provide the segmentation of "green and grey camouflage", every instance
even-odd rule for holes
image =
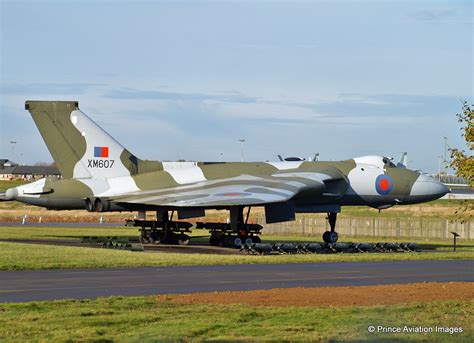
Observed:
[[[177,211],[179,219],[205,215],[205,209],[226,209],[231,211],[231,226],[236,230],[244,229],[241,212],[243,208],[261,206],[265,208],[267,222],[273,222],[293,220],[297,212],[322,212],[331,214],[334,223],[331,227],[334,234],[335,218],[342,206],[365,205],[384,210],[391,206],[418,203],[437,199],[449,191],[446,186],[423,174],[392,163],[390,159],[382,156],[366,156],[338,162],[306,161],[289,161],[244,163],[192,162],[165,162],[141,160],[125,148],[81,111],[76,101],[27,101],[25,107],[31,114],[63,178],[46,178],[32,183],[7,190],[5,198],[54,209],[87,209],[91,211]],[[326,237],[326,241],[337,241],[337,235],[331,239]]]

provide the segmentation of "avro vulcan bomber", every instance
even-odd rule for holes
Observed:
[[[211,235],[211,244],[259,242],[260,225],[248,223],[250,208],[264,207],[267,224],[294,220],[296,213],[327,213],[330,229],[323,234],[324,242],[331,243],[337,242],[336,219],[343,206],[365,205],[379,209],[385,209],[395,205],[406,205],[430,201],[441,197],[449,191],[447,187],[424,174],[408,169],[402,164],[394,165],[389,158],[381,156],[365,156],[337,162],[310,161],[246,162],[167,162],[142,160],[125,148],[80,110],[77,101],[26,101],[25,107],[31,114],[63,178],[45,178],[32,183],[6,190],[4,198],[57,210],[85,209],[97,212],[120,211],[138,211],[136,226],[142,227],[141,239],[145,242],[170,242],[186,244],[189,240],[185,233],[193,224],[181,220],[189,218],[204,217],[207,209],[226,210],[230,212],[230,223],[197,223],[198,227],[210,229]],[[157,221],[146,220],[146,211],[157,211]]]

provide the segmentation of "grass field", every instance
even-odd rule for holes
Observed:
[[[354,307],[256,307],[233,305],[178,304],[168,301],[158,301],[156,297],[112,297],[93,300],[38,302],[0,305],[0,342],[47,341],[90,341],[113,342],[172,341],[201,341],[206,340],[231,341],[358,341],[363,340],[388,341],[473,342],[473,329],[474,303],[470,301],[440,301],[425,303],[409,303],[390,306]],[[410,334],[403,333],[390,335],[379,333],[369,334],[367,329],[369,325],[400,326],[424,326],[463,327],[463,333],[451,335],[447,333]]]
[[[23,180],[10,180],[12,181],[6,180],[0,180],[0,192],[4,192],[9,188],[16,187],[23,184],[27,183],[29,183]]]
[[[58,227],[54,226],[42,227],[33,227],[20,225],[13,227],[0,227],[0,239],[6,239],[10,238],[15,239],[58,239],[62,240],[67,239],[74,240],[78,240],[85,236],[122,236],[138,238],[139,234],[137,228],[129,227],[110,227],[106,226],[88,227]]]
[[[264,256],[244,255],[187,254],[147,252],[135,252],[94,248],[72,247],[55,246],[19,243],[0,242],[0,270],[54,269],[65,268],[90,268],[133,267],[147,266],[204,265],[253,264],[339,262],[393,261],[416,260],[474,259],[474,251],[446,252],[400,253],[340,254],[277,255]]]

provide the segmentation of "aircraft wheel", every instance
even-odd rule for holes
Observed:
[[[253,237],[249,236],[245,237],[243,240],[243,244],[249,246],[253,243],[254,243]]]
[[[85,207],[88,212],[93,212],[95,211],[93,202],[92,201],[90,198],[87,198],[85,203]]]
[[[139,238],[140,243],[143,244],[147,244],[149,241],[144,235],[140,235]]]
[[[323,238],[324,242],[329,244],[336,243],[338,239],[338,235],[337,232],[333,231],[334,232],[328,231],[327,231],[323,234]]]
[[[242,240],[241,238],[237,236],[238,237],[232,237],[231,240],[231,247],[238,248],[240,248],[243,244]]]
[[[188,245],[190,240],[188,235],[183,234],[179,236],[178,240],[178,244],[181,245]]]
[[[149,236],[149,240],[151,244],[159,244],[163,241],[161,236],[159,232],[151,232]]]
[[[167,236],[167,240],[168,244],[179,244],[179,240],[180,236],[174,233],[169,234],[168,232]]]

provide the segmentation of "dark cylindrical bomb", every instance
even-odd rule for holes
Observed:
[[[410,251],[412,250],[408,247],[409,243],[407,242],[403,242],[399,244],[400,249],[404,250],[405,251]]]
[[[135,244],[131,246],[130,251],[134,251],[136,252],[140,251],[144,251],[144,248],[142,244]]]
[[[309,243],[304,246],[305,250],[306,250],[313,253],[320,252],[323,250],[323,246],[319,243]]]
[[[387,243],[383,244],[383,249],[385,249],[387,251],[395,251],[399,250],[400,247],[399,246],[397,243]]]
[[[337,252],[343,252],[348,251],[351,247],[351,245],[346,243],[335,243],[333,247]]]
[[[280,245],[279,248],[280,251],[286,253],[295,253],[297,252],[297,248],[295,244],[291,243],[284,243]]]
[[[418,251],[419,249],[418,245],[417,243],[409,242],[402,242],[404,243],[400,243],[400,248],[407,251]]]
[[[363,252],[368,252],[374,250],[375,246],[371,243],[359,243],[355,245],[356,250]]]
[[[271,252],[273,248],[272,244],[264,243],[253,243],[255,244],[251,244],[250,247],[251,250],[259,253],[262,254],[270,253]]]

